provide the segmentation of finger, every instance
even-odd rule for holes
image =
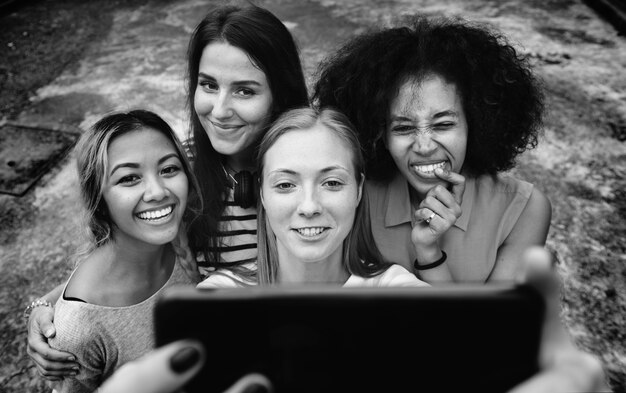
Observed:
[[[77,366],[75,357],[71,353],[55,349],[49,346],[49,343],[40,338],[35,341],[29,341],[29,354],[33,360],[40,364],[46,363],[50,363],[50,365],[45,367],[55,369]]]
[[[28,326],[29,342],[32,335],[33,336],[42,336],[48,338],[54,337],[56,333],[53,323],[54,313],[54,308],[50,307],[36,307],[31,313],[29,320]]]
[[[432,195],[427,195],[420,204],[420,209],[425,209],[429,210],[425,212],[421,212],[420,218],[427,218],[434,213],[441,218],[447,223],[451,225],[455,222],[457,218],[456,214],[458,209],[460,216],[460,207],[457,209],[452,209],[445,205],[439,199]]]
[[[200,342],[188,340],[180,340],[159,348],[137,360],[126,364],[116,371],[102,386],[98,393],[171,393],[177,391],[199,371],[204,363],[205,352]],[[206,383],[211,383],[209,378]]]
[[[223,393],[242,393],[253,392],[257,393],[268,392],[274,391],[272,385],[268,378],[263,375],[254,373],[246,375],[239,380],[231,387]]]
[[[450,218],[456,217],[460,217],[461,213],[461,206],[456,200],[453,194],[449,190],[444,187],[440,185],[436,185],[435,187],[431,188],[424,199],[425,201],[429,198],[435,198],[442,203],[446,210],[447,210],[451,213]],[[424,201],[422,201],[419,206],[423,205]],[[444,215],[440,214],[445,217]]]
[[[465,188],[465,177],[457,173],[448,170],[446,169],[438,168],[434,171],[436,176],[445,181],[451,184],[451,192],[455,199],[458,204],[461,204],[464,190]]]
[[[72,362],[67,362],[63,363],[57,362],[49,362],[43,359],[38,359],[32,358],[35,363],[40,374],[45,377],[55,376],[56,377],[65,377],[75,375],[79,371],[79,367],[78,363]]]

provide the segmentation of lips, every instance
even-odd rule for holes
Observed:
[[[243,127],[243,125],[237,124],[225,124],[217,122],[211,121],[209,119],[209,121],[215,128],[227,131],[232,130],[238,129],[242,127]]]
[[[421,177],[428,178],[437,178],[434,172],[437,168],[444,169],[449,161],[438,161],[426,163],[411,163],[410,167],[415,174]]]
[[[147,221],[158,221],[168,217],[172,214],[175,206],[171,205],[158,209],[148,210],[135,214],[139,219]]]
[[[305,237],[313,237],[317,236],[326,230],[328,228],[322,227],[308,227],[304,228],[299,228],[295,229],[299,234]]]

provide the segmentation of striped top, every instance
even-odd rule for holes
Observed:
[[[223,213],[220,224],[220,236],[218,248],[209,248],[210,252],[218,251],[220,255],[220,262],[229,265],[242,265],[246,267],[254,269],[257,257],[257,214],[256,207],[242,208],[234,203],[234,189],[229,187],[229,191],[226,201],[226,207]],[[196,258],[200,274],[204,278],[216,269],[208,265],[202,254],[198,254]]]

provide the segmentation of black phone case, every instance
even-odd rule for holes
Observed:
[[[329,287],[261,288],[202,290],[191,288],[170,288],[158,302],[155,310],[156,346],[183,338],[194,338],[203,342],[207,352],[207,360],[202,371],[184,389],[190,393],[222,392],[247,372],[260,372],[269,377],[277,392],[395,392],[442,391],[503,392],[537,372],[539,346],[544,308],[543,299],[531,288],[524,286],[455,286],[422,288],[333,288]]]

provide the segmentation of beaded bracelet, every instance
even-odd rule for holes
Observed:
[[[441,250],[442,254],[442,256],[437,260],[431,263],[424,265],[420,265],[418,264],[418,260],[416,258],[413,265],[415,270],[426,270],[434,268],[438,266],[439,266],[445,262],[447,258],[447,253],[446,255],[445,251]]]
[[[37,299],[29,304],[24,310],[23,313],[23,317],[25,318],[29,318],[30,314],[34,308],[41,306],[49,307],[53,307],[52,303],[42,299]]]

